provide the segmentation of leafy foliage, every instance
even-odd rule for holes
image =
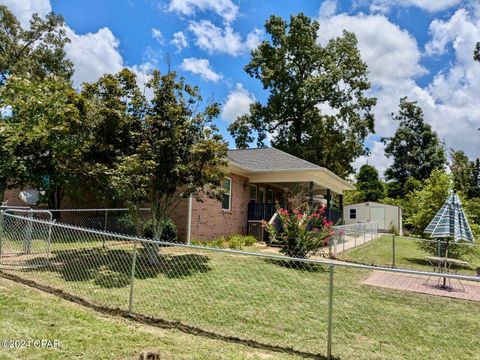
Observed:
[[[20,76],[34,80],[40,80],[50,75],[55,75],[68,80],[73,72],[73,64],[66,58],[64,46],[69,40],[65,32],[63,17],[57,15],[52,12],[43,19],[37,14],[33,15],[28,29],[23,29],[17,19],[6,6],[0,4],[0,86],[4,85],[8,78],[12,76]]]
[[[452,150],[450,168],[453,180],[454,188],[463,194],[469,199],[477,197],[480,197],[480,159],[476,159],[475,161],[470,161],[463,151],[460,150],[456,151]]]
[[[278,232],[273,224],[264,223],[265,228],[269,234],[270,238],[276,240],[281,244],[282,248],[281,252],[290,257],[303,258],[307,258],[317,253],[320,248],[326,245],[326,241],[333,235],[332,222],[327,220],[324,207],[318,209],[307,207],[302,211],[296,209],[291,212],[281,208],[277,210],[277,215],[280,220],[282,229]]]
[[[83,121],[85,114],[84,102],[77,92],[72,88],[70,82],[55,76],[49,76],[41,81],[22,78],[11,76],[3,87],[0,99],[0,107],[7,107],[12,109],[11,114],[4,117],[0,124],[0,131],[5,141],[3,147],[8,149],[8,167],[16,168],[16,174],[8,179],[10,186],[21,187],[27,184],[37,189],[44,190],[49,207],[58,208],[64,195],[66,188],[74,188],[78,186],[80,177],[84,170],[82,161],[88,132]]]
[[[266,32],[271,36],[271,41],[265,41],[254,50],[250,62],[244,67],[248,75],[261,81],[265,90],[269,91],[268,102],[263,106],[259,101],[250,106],[250,115],[240,116],[228,129],[235,139],[237,147],[244,148],[256,140],[259,147],[264,146],[266,137],[271,135],[271,144],[275,147],[299,157],[328,168],[341,176],[347,175],[353,171],[350,163],[359,156],[367,153],[362,143],[369,133],[374,131],[374,118],[371,110],[377,100],[364,95],[371,88],[367,76],[367,65],[362,61],[357,45],[357,39],[353,33],[344,32],[342,36],[331,40],[324,46],[318,43],[317,38],[319,23],[300,13],[291,16],[289,22],[277,16],[271,16],[265,25]]]
[[[430,125],[424,121],[423,110],[418,106],[416,102],[411,102],[405,97],[400,99],[399,112],[393,115],[393,119],[399,122],[399,126],[393,137],[382,139],[386,145],[385,150],[385,155],[389,158],[393,158],[393,164],[384,172],[387,179],[393,182],[389,187],[389,196],[394,197],[402,196],[406,194],[405,184],[411,178],[415,179],[419,181],[423,181],[429,177],[434,169],[444,169],[446,161],[444,148],[437,134],[432,129]]]
[[[356,186],[358,193],[358,200],[362,202],[369,201],[378,201],[384,197],[384,187],[382,182],[379,177],[378,171],[373,166],[366,164],[361,167],[357,176],[357,181]]]

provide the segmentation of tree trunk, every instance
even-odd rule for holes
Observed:
[[[164,226],[164,218],[165,216],[164,211],[161,210],[160,207],[158,196],[154,196],[151,203],[152,212],[153,230],[153,241],[160,241]],[[159,255],[159,251],[160,245],[157,243],[145,243],[145,248],[147,259],[148,264],[152,266],[159,265],[160,259]]]
[[[53,186],[48,196],[48,205],[49,209],[57,210],[61,208],[61,204],[64,194],[64,190],[63,186],[56,185],[54,186]],[[56,211],[52,214],[54,220],[59,220],[60,216],[60,212]]]

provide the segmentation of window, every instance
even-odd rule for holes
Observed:
[[[250,185],[250,200],[256,201],[257,199],[257,186],[255,185]]]
[[[226,192],[224,194],[222,198],[222,210],[229,211],[231,210],[231,179],[229,178],[225,178],[223,184],[223,188],[224,188]]]
[[[349,212],[349,219],[356,219],[356,209],[350,209]]]

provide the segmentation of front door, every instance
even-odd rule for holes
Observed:
[[[378,224],[378,228],[383,230],[387,230],[385,228],[385,208],[381,207],[370,207],[370,221],[375,222]]]

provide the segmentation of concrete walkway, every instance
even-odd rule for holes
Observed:
[[[395,273],[382,271],[373,271],[371,275],[362,283],[368,285],[399,290],[421,293],[438,296],[476,301],[480,302],[480,283],[471,281],[460,281],[452,278],[450,282],[451,289],[447,290],[438,287],[438,278],[430,278],[419,275]]]
[[[338,255],[344,251],[348,250],[361,245],[370,241],[378,238],[381,234],[373,234],[365,233],[367,234],[362,234],[356,237],[347,235],[344,235],[340,241],[336,245],[334,248],[334,254]]]

